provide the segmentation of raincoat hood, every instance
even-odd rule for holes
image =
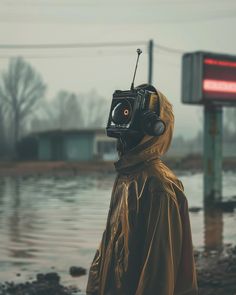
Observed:
[[[171,103],[168,100],[160,91],[157,91],[158,96],[159,100],[160,110],[160,119],[164,122],[165,126],[165,133],[158,137],[154,137],[146,135],[144,137],[139,144],[132,149],[122,155],[119,160],[115,163],[115,167],[117,171],[123,171],[127,168],[131,166],[136,165],[144,161],[148,161],[157,158],[159,158],[165,154],[170,146],[173,134],[174,126],[174,117]]]

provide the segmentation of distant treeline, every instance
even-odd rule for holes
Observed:
[[[203,132],[199,131],[197,135],[193,138],[189,139],[186,139],[182,136],[178,136],[173,138],[171,146],[168,152],[168,156],[183,157],[184,157],[188,155],[201,155],[203,152]],[[231,130],[228,126],[229,125],[224,124],[223,143],[223,155],[227,157],[236,157],[236,131]],[[229,115],[227,110],[225,115]],[[231,115],[232,109],[230,113]]]

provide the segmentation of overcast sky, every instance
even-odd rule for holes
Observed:
[[[57,49],[0,49],[0,71],[6,69],[10,56],[21,55],[37,69],[41,74],[48,86],[47,99],[53,98],[60,89],[77,92],[88,92],[91,88],[95,88],[99,94],[105,96],[109,105],[114,89],[129,89],[136,59],[136,48],[140,47],[144,52],[140,58],[140,64],[137,74],[136,85],[147,81],[147,43],[149,39],[153,39],[155,43],[154,60],[154,75],[153,84],[167,96],[174,106],[176,121],[175,133],[188,137],[193,137],[202,126],[202,107],[183,105],[180,98],[181,70],[181,53],[199,50],[236,54],[236,40],[235,36],[236,20],[236,0],[230,0],[204,0],[161,0],[118,0],[37,0],[0,0],[0,45],[9,44],[59,44],[113,42],[130,42],[137,41],[137,45],[124,47]],[[170,51],[158,46],[169,47]]]

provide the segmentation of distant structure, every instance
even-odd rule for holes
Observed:
[[[55,130],[45,131],[33,134],[23,139],[19,145],[19,158],[25,160],[55,161],[89,161],[96,160],[113,161],[117,159],[116,144],[116,140],[108,137],[103,129],[82,129],[80,130]],[[27,159],[28,152],[26,151],[32,150],[29,146],[29,142],[34,150],[34,152],[30,152],[31,158]]]

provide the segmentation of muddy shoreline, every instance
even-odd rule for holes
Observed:
[[[195,250],[194,254],[197,268],[199,295],[236,295],[236,246],[230,244],[223,247],[225,248],[218,250]],[[78,286],[63,286],[60,282],[60,274],[53,272],[54,273],[41,274],[39,273],[34,280],[16,284],[12,281],[6,282],[0,282],[0,295],[81,295],[86,294],[80,290]],[[78,272],[71,267],[70,274],[74,276],[80,276],[85,274],[85,270],[80,267]]]
[[[61,176],[66,175],[64,176],[72,175],[94,173],[115,173],[114,165],[113,162],[67,162],[61,161],[53,162],[0,162],[0,176],[31,176],[55,176],[59,175]]]
[[[50,176],[55,175],[81,174],[92,173],[115,173],[114,162],[112,161],[100,161],[78,162],[52,161],[36,161],[32,162],[12,161],[0,161],[0,176],[15,176],[46,175]],[[163,158],[163,162],[172,169],[177,170],[197,172],[202,171],[203,167],[202,158],[198,156],[191,155],[184,158],[175,158],[167,157]],[[230,170],[232,171],[236,171],[236,158],[226,158],[223,162],[223,169],[226,171]]]

